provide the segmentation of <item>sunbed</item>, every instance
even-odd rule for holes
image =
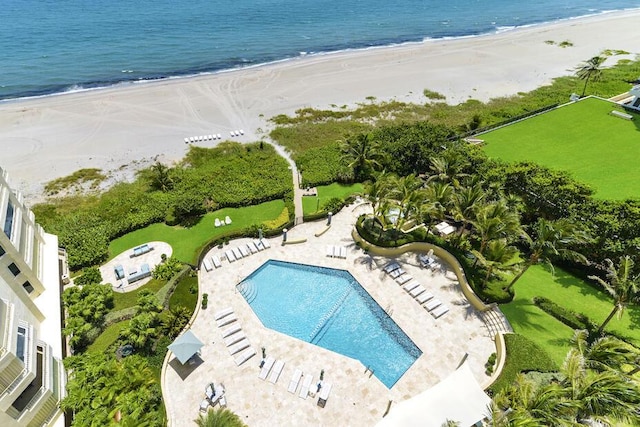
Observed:
[[[259,379],[265,380],[267,377],[269,372],[273,366],[275,362],[274,358],[270,356],[268,356],[264,361],[264,363],[258,376]]]
[[[266,250],[267,249],[271,247],[270,242],[266,239],[261,239],[261,241],[263,244]]]
[[[326,256],[331,257],[335,256],[334,255],[334,246],[332,245],[327,245]]]
[[[395,279],[398,284],[401,285],[402,285],[414,278],[411,275],[405,274],[398,277]]]
[[[306,399],[308,395],[309,389],[313,380],[313,375],[311,374],[306,374],[304,377],[301,388],[300,387],[299,397]]]
[[[251,348],[250,348],[236,356],[234,360],[237,366],[239,366],[248,360],[256,354],[256,353],[255,349]]]
[[[246,338],[246,335],[241,331],[237,332],[224,339],[224,344],[228,347]]]
[[[213,268],[210,262],[206,259],[203,260],[203,265],[206,271],[208,272],[212,270]]]
[[[256,239],[253,242],[256,246],[259,251],[261,251],[265,249],[265,248],[262,242],[261,241]]]
[[[243,255],[237,247],[235,247],[231,249],[233,253],[237,260],[239,260],[243,258]]]
[[[210,406],[210,403],[208,399],[206,398],[202,400],[200,404],[200,408],[199,408],[201,412],[207,412]]]
[[[237,318],[234,314],[224,317],[217,321],[217,326],[220,327],[225,326],[237,320]]]
[[[235,256],[231,250],[229,249],[230,250],[226,250],[225,253],[226,256],[228,261],[230,262],[234,262],[236,260]]]
[[[424,292],[416,297],[416,299],[420,305],[434,298],[434,295],[429,292]]]
[[[225,224],[219,220],[221,219],[215,218],[214,223],[215,227],[219,227],[221,226]]]
[[[288,387],[288,391],[295,394],[296,391],[299,383],[302,376],[302,372],[300,369],[296,369],[291,379]]]
[[[340,246],[340,257],[346,259],[347,255],[347,251],[346,247],[342,246],[341,248]]]
[[[433,310],[431,313],[435,319],[437,319],[449,311],[449,307],[445,305],[441,305]]]
[[[419,283],[415,281],[413,281],[403,286],[403,289],[408,292],[412,291],[412,290],[418,286],[419,286]]]
[[[222,265],[220,260],[218,256],[217,255],[213,255],[211,258],[211,260],[215,268],[220,268]]]
[[[410,295],[415,298],[419,296],[421,294],[425,292],[426,292],[426,290],[423,286],[418,284],[418,286],[413,289],[409,292]]]
[[[225,338],[241,330],[241,327],[239,323],[230,326],[222,331],[222,337]]]
[[[269,382],[275,384],[279,378],[280,375],[284,366],[284,362],[281,360],[277,360],[269,376]]]
[[[442,303],[439,299],[435,298],[425,304],[424,306],[427,311],[431,311],[438,307],[438,306],[442,305]]]
[[[327,401],[332,387],[332,383],[323,383],[319,393],[317,405],[323,408],[325,407]]]
[[[215,320],[219,320],[223,318],[232,314],[233,314],[233,309],[230,307],[229,307],[214,313],[214,318]]]
[[[396,268],[398,269],[393,270],[388,274],[394,279],[404,274],[405,272],[406,271],[401,268]]]
[[[254,243],[252,242],[248,242],[246,245],[249,250],[252,253],[250,254],[254,254],[258,252],[258,250]]]
[[[249,257],[247,256],[251,255],[250,251],[246,248],[242,246],[239,246],[238,249],[241,253],[243,257]]]
[[[230,354],[233,355],[249,347],[251,342],[247,341],[249,340],[245,338],[240,341],[228,347]]]
[[[383,268],[383,271],[388,274],[395,270],[399,269],[400,267],[400,265],[396,262],[392,262]]]
[[[231,218],[227,215],[225,218],[224,222],[228,225],[232,223],[232,222]]]

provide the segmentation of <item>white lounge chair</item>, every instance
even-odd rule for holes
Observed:
[[[221,140],[222,139],[222,135],[218,133],[217,135],[217,139]]]
[[[406,271],[401,268],[396,268],[398,269],[393,270],[388,274],[394,279],[404,274],[405,272]]]
[[[261,241],[256,239],[253,242],[256,246],[259,251],[261,251],[265,249],[265,248],[262,242]]]
[[[412,291],[412,290],[418,286],[419,286],[419,283],[414,281],[412,281],[403,286],[403,289],[408,292]]]
[[[219,218],[215,218],[214,222],[214,226],[216,227],[220,227],[220,226],[224,225],[220,220]]]
[[[449,311],[449,307],[445,305],[441,305],[433,310],[431,313],[434,318],[437,319],[448,312]]]
[[[254,254],[258,252],[258,250],[254,243],[252,242],[248,242],[246,245],[249,250],[252,253],[250,254]]]
[[[235,131],[236,136],[240,136],[240,134],[239,130],[235,130],[234,133]]]
[[[426,290],[422,285],[418,284],[415,288],[410,291],[409,292],[410,295],[415,298],[419,296],[421,294],[425,292],[426,292]]]
[[[431,311],[438,307],[438,306],[442,305],[442,303],[439,299],[435,298],[425,304],[424,307],[427,311]]]
[[[237,318],[234,314],[224,317],[217,321],[217,327],[220,327],[225,326],[237,320]]]
[[[300,369],[296,369],[293,374],[288,387],[288,392],[295,394],[296,391],[301,378],[303,373]]]
[[[225,251],[225,253],[226,257],[229,262],[233,262],[237,260],[236,259],[234,254],[231,249]]]
[[[249,347],[251,342],[247,341],[249,340],[245,338],[240,341],[228,347],[230,354],[233,355]]]
[[[240,341],[245,338],[246,338],[246,335],[241,331],[236,332],[238,333],[233,334],[226,338],[224,340],[225,345],[228,347]]]
[[[275,362],[274,358],[270,356],[268,356],[264,361],[264,363],[258,376],[259,379],[265,380],[267,377],[269,372],[273,366]]]
[[[225,224],[227,224],[228,225],[232,223],[232,222],[231,218],[227,215],[225,218]]]
[[[334,255],[334,249],[333,245],[327,245],[327,247],[326,256],[331,257],[335,256]]]
[[[343,246],[341,247],[340,248],[340,257],[344,259],[348,258],[347,257],[347,248]]]
[[[396,262],[392,262],[383,268],[383,271],[388,274],[395,270],[396,270],[400,268],[400,265]]]
[[[199,409],[202,412],[207,412],[210,407],[210,403],[208,399],[206,398],[201,401]]]
[[[340,256],[340,247],[338,246],[333,246],[333,257],[335,258],[339,258]]]
[[[235,325],[230,326],[222,331],[222,337],[225,338],[241,330],[241,327],[239,323],[233,324]]]
[[[323,383],[318,396],[318,400],[317,405],[323,408],[325,407],[326,401],[327,401],[332,388],[332,384],[330,383]]]
[[[203,260],[203,265],[206,271],[208,272],[212,270],[213,268],[210,262],[206,259]]]
[[[237,260],[239,260],[243,258],[243,255],[237,247],[235,247],[231,249],[233,253]]]
[[[184,138],[184,142],[187,144],[189,143],[189,138],[187,137],[188,138]]]
[[[222,264],[218,256],[217,255],[213,255],[211,258],[211,260],[215,268],[219,268],[223,265]]]
[[[238,249],[241,253],[243,257],[247,257],[251,255],[250,251],[245,247],[243,246],[239,246]]]
[[[242,129],[239,130],[240,135],[244,135],[244,130]]]
[[[229,307],[228,308],[218,311],[215,313],[214,314],[214,318],[215,320],[219,320],[223,318],[232,314],[234,313],[233,308]]]
[[[269,382],[275,384],[279,378],[280,375],[283,369],[285,363],[281,360],[277,360],[269,376]]]
[[[413,278],[412,276],[408,274],[405,274],[400,276],[395,279],[398,284],[401,285],[402,285],[408,282]]]
[[[266,249],[270,248],[271,247],[270,242],[266,239],[261,239],[261,241],[263,245],[265,248]]]
[[[235,132],[234,131],[230,131],[230,133],[231,137],[235,137]]]
[[[234,360],[237,366],[239,366],[248,360],[256,354],[256,353],[255,349],[251,348],[250,348],[236,356]]]
[[[299,397],[305,399],[306,399],[308,395],[309,389],[313,380],[313,375],[307,373],[304,377],[301,388],[300,387]]]
[[[424,292],[416,297],[416,302],[417,300],[419,304],[423,304],[428,301],[434,298],[434,295],[429,292]]]

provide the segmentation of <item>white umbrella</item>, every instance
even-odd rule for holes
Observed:
[[[191,330],[187,330],[186,332],[174,340],[174,342],[168,346],[168,349],[173,352],[177,359],[183,364],[187,361],[205,345],[195,336]]]

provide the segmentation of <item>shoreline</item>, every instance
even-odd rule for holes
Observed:
[[[632,57],[640,53],[640,33],[637,28],[640,9],[631,9],[520,27],[510,30],[475,36],[432,39],[423,41],[307,55],[268,63],[189,77],[178,77],[34,97],[0,101],[0,143],[5,149],[0,163],[9,172],[14,186],[22,188],[27,201],[37,200],[44,183],[88,166],[114,172],[115,181],[130,178],[139,160],[143,163],[157,159],[166,163],[181,159],[185,153],[184,137],[220,133],[226,139],[242,142],[255,141],[265,137],[269,126],[268,119],[278,114],[290,114],[300,108],[331,108],[365,102],[368,96],[380,101],[427,102],[421,91],[428,89],[445,95],[448,103],[457,104],[473,98],[482,101],[529,91],[549,83],[554,78],[570,74],[579,63],[608,49],[629,51],[630,55],[614,57],[615,60]],[[245,130],[244,136],[231,138],[229,132],[238,129]],[[557,45],[565,40],[573,46],[564,48]],[[216,142],[207,141],[196,145],[211,146]],[[124,173],[117,173],[125,164]]]

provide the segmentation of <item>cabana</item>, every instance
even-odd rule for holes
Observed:
[[[168,348],[176,357],[182,365],[186,362],[201,349],[204,345],[192,332],[191,330],[187,330],[184,334],[175,339],[173,343],[168,346]]]

